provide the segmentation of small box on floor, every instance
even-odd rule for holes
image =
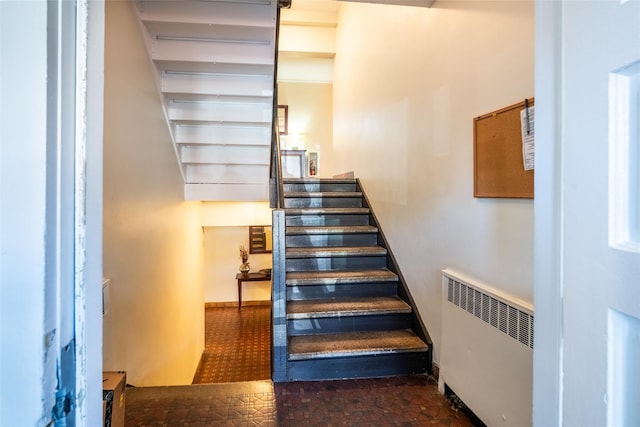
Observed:
[[[103,372],[103,421],[104,427],[124,427],[125,413],[126,374],[126,372]]]

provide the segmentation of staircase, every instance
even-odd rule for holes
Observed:
[[[410,303],[411,299],[400,277],[380,231],[356,180],[320,179],[284,179],[286,297],[286,380],[305,380],[374,377],[423,373],[430,371],[431,355],[428,337]]]
[[[273,107],[278,0],[134,0],[142,32],[156,75],[157,85],[183,178],[185,200],[219,201],[268,201],[268,186]]]

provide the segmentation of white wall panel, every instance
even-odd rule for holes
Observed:
[[[176,137],[176,143],[183,144],[204,144],[239,145],[259,145],[270,146],[270,126],[238,126],[222,125],[186,124],[184,125],[178,125],[175,133]]]
[[[187,183],[211,183],[215,184],[219,183],[240,184],[268,184],[269,169],[269,165],[197,165],[191,164],[186,166],[186,175]]]
[[[269,191],[268,184],[234,184],[184,184],[184,200],[205,201],[244,201],[248,202],[267,201],[269,196]]]
[[[242,75],[218,75],[212,76],[204,74],[203,75],[164,73],[162,77],[162,87],[161,89],[163,93],[190,93],[206,95],[250,96],[271,96],[273,92],[273,79],[271,74],[263,76],[257,76],[248,78]]]
[[[192,163],[241,164],[268,165],[270,160],[270,147],[257,147],[251,146],[245,147],[239,146],[235,147],[231,146],[184,146],[181,152],[181,161],[185,163]]]
[[[171,101],[169,104],[169,119],[177,121],[206,121],[239,122],[260,123],[270,125],[273,108],[271,104],[230,102],[226,103],[206,101]]]

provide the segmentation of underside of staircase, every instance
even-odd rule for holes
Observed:
[[[278,1],[272,0],[134,0],[149,55],[154,67],[157,85],[184,182],[184,200],[219,201],[267,201],[272,127]]]
[[[431,371],[431,351],[429,338],[414,308],[409,294],[357,181],[353,179],[284,179],[285,296],[286,357],[279,358],[287,367],[275,367],[286,372],[281,379],[287,381],[391,376],[426,373]],[[274,317],[274,324],[280,323]]]

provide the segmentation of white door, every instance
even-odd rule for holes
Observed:
[[[556,163],[549,169],[556,172],[553,189],[541,187],[541,196],[557,203],[557,289],[546,288],[549,293],[557,292],[557,310],[543,313],[553,316],[557,331],[557,370],[557,390],[546,390],[558,399],[556,424],[568,426],[640,426],[640,45],[640,1],[599,0],[595,1],[566,1],[561,4],[538,6],[540,11],[555,10],[548,15],[541,13],[537,18],[546,20],[548,28],[537,21],[537,42],[556,30],[553,46],[556,50],[556,82],[544,81],[544,72],[537,72],[536,87],[554,90],[547,99],[555,99],[556,105],[547,102],[548,108],[555,109],[555,134],[549,133],[558,148],[546,159]],[[536,378],[544,380],[543,368],[537,365]],[[534,418],[540,426],[544,417],[538,411]],[[535,393],[539,403],[545,391],[539,389]],[[536,333],[548,334],[548,330],[539,329],[536,323]],[[537,110],[545,108],[537,98]],[[549,142],[538,138],[537,145]],[[541,227],[535,233],[544,233]],[[548,286],[537,281],[535,285]]]

